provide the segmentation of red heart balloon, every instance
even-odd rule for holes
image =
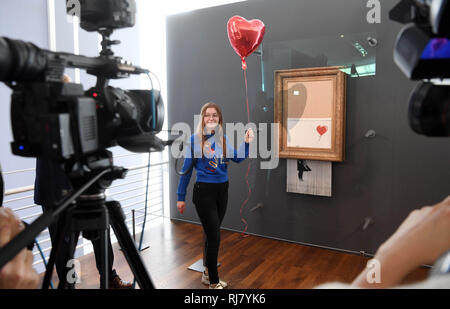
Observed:
[[[322,126],[318,125],[316,129],[317,131],[320,135],[321,136],[326,133],[328,129],[327,126]]]
[[[260,20],[256,19],[248,21],[244,18],[240,16],[234,16],[229,19],[227,26],[227,31],[229,40],[231,45],[236,52],[242,59],[242,69],[246,71],[246,65],[245,58],[255,51],[262,41],[264,36],[265,31],[265,27],[264,23]]]

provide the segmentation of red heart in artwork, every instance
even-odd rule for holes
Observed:
[[[320,135],[321,136],[327,132],[328,128],[327,126],[322,126],[318,125],[316,129],[317,131]]]
[[[260,20],[256,19],[249,21],[242,17],[237,15],[230,18],[227,24],[227,31],[229,40],[231,45],[238,55],[241,57],[242,61],[243,69],[246,70],[245,58],[255,51],[262,41],[264,36],[265,31],[265,27],[264,23]]]

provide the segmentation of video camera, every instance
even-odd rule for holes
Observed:
[[[67,14],[72,14],[74,5],[76,14],[80,19],[80,26],[87,31],[98,31],[102,37],[102,49],[98,57],[89,57],[41,49],[31,43],[0,37],[0,80],[13,90],[11,98],[11,120],[13,135],[12,152],[16,155],[41,159],[53,162],[62,166],[74,189],[58,203],[46,211],[4,247],[0,249],[0,269],[24,247],[33,241],[39,233],[64,214],[58,225],[56,234],[59,240],[53,245],[43,283],[44,288],[48,287],[58,251],[66,236],[70,239],[66,255],[73,258],[77,237],[81,231],[87,239],[99,238],[101,244],[101,288],[108,288],[108,253],[106,245],[111,225],[140,288],[154,288],[153,284],[125,223],[125,216],[118,201],[106,201],[104,192],[113,180],[126,177],[126,168],[113,166],[112,153],[105,148],[118,145],[132,152],[146,152],[161,151],[173,142],[160,140],[155,134],[161,131],[164,120],[164,105],[158,90],[124,90],[107,85],[111,79],[127,78],[132,74],[147,74],[150,79],[150,71],[133,65],[114,55],[111,46],[121,42],[109,40],[113,30],[133,26],[135,22],[135,0],[66,0]],[[95,86],[84,92],[81,84],[63,82],[64,71],[67,67],[83,69],[97,78]],[[60,287],[67,287],[66,276],[61,276]]]
[[[115,57],[110,46],[121,42],[108,39],[114,29],[134,26],[135,19],[135,2],[122,0],[80,0],[80,26],[87,31],[98,31],[102,36],[102,50],[98,57],[89,57],[40,49],[31,43],[0,37],[0,79],[13,89],[11,100],[11,121],[13,134],[12,151],[16,156],[35,157],[43,156],[59,162],[70,160],[75,160],[80,170],[85,157],[112,146],[119,145],[132,152],[162,151],[167,143],[154,136],[161,131],[164,120],[164,105],[158,90],[125,90],[108,86],[109,80],[129,77],[132,74],[149,74],[148,70],[134,66],[119,57]],[[97,77],[96,85],[84,92],[81,84],[71,83],[63,83],[64,68],[75,68],[86,69],[87,73]],[[74,1],[67,0],[69,12],[69,3]]]
[[[398,66],[409,79],[416,80],[422,80],[413,91],[410,98],[408,115],[410,127],[417,133],[429,136],[450,136],[450,85],[444,80],[450,78],[450,0],[402,0],[389,13],[390,19],[407,25],[403,27],[398,36],[394,52],[394,60]]]

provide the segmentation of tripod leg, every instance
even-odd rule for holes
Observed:
[[[109,287],[110,276],[112,275],[113,255],[110,238],[109,215],[107,208],[100,201],[100,204],[94,204],[85,209],[81,212],[77,212],[77,217],[80,223],[79,227],[83,232],[83,236],[92,242],[96,260],[96,265],[100,275],[100,289],[108,289]]]
[[[62,233],[58,236],[58,240],[57,242],[54,246],[53,245],[51,250],[50,257],[47,263],[46,270],[42,285],[42,289],[48,289],[50,284],[51,278],[53,273],[53,269],[55,264],[57,252],[58,252],[62,242],[64,241],[64,234]]]
[[[106,229],[102,231],[99,231],[100,235],[100,258],[101,262],[100,271],[101,275],[100,284],[100,288],[103,289],[108,289],[109,287],[109,280],[110,270],[108,254],[109,232],[109,228]]]
[[[115,201],[110,201],[105,203],[109,211],[111,224],[128,263],[141,289],[153,289],[154,285],[141,259],[138,251],[125,223],[125,217],[119,203]]]
[[[58,223],[55,230],[55,238],[58,240],[54,243],[52,243],[52,249],[51,251],[49,260],[47,264],[45,275],[43,280],[42,289],[48,289],[51,279],[53,273],[53,269],[55,265],[57,257],[57,254],[60,253],[61,255],[61,250],[64,246],[63,245],[64,240],[66,231],[62,223],[64,221],[59,221],[57,220]],[[65,254],[65,252],[62,253],[63,254]]]
[[[79,236],[79,232],[71,231],[70,233],[68,253],[66,261],[66,264],[69,260],[73,259],[75,252]],[[58,289],[64,289],[68,287],[67,278],[68,280],[67,275],[69,270],[65,264],[65,269],[64,274],[61,279],[60,277],[60,282],[58,286]],[[76,283],[74,282],[69,282],[69,284],[73,285]]]

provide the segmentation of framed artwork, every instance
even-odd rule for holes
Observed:
[[[346,94],[346,74],[340,70],[340,67],[322,67],[320,68],[312,68],[275,71],[275,122],[280,124],[279,137],[279,157],[283,158],[316,160],[340,162],[344,160],[345,154],[345,116]]]

